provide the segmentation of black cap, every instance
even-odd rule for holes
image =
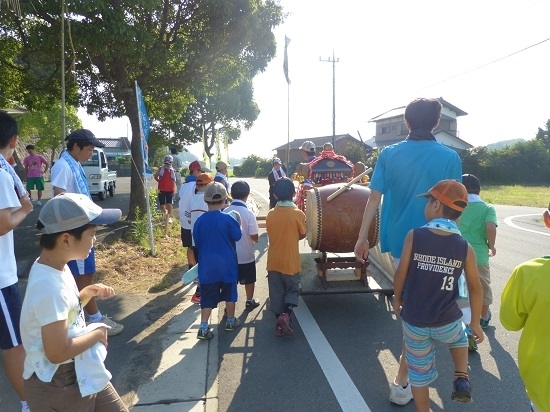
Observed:
[[[280,200],[292,200],[293,195],[295,191],[295,189],[293,181],[287,177],[279,179],[275,182],[273,190],[274,195]]]
[[[468,193],[471,194],[479,194],[481,189],[480,181],[479,180],[475,175],[471,174],[463,174],[462,177],[462,183],[466,188]]]
[[[100,148],[105,147],[105,144],[95,137],[95,136],[90,130],[84,129],[77,129],[68,135],[65,140],[69,142],[74,141],[87,141],[88,143]]]

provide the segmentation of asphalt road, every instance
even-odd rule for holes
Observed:
[[[415,411],[413,402],[401,407],[388,403],[389,383],[396,373],[401,346],[401,326],[391,310],[391,305],[383,295],[365,294],[303,296],[303,305],[299,306],[297,333],[293,339],[274,337],[274,318],[265,305],[268,294],[264,267],[258,267],[257,296],[263,304],[256,312],[246,315],[245,328],[238,334],[219,334],[220,369],[219,380],[219,411],[263,410],[276,411],[294,410],[307,411]],[[517,411],[528,410],[528,401],[517,368],[517,345],[520,334],[506,331],[499,323],[499,308],[501,291],[513,268],[523,261],[547,254],[550,232],[544,227],[540,218],[543,209],[501,206],[496,206],[498,220],[497,255],[491,259],[494,299],[492,307],[493,319],[478,352],[469,354],[474,403],[467,405],[451,401],[453,368],[450,356],[444,346],[438,345],[437,364],[440,376],[430,391],[432,411]],[[246,179],[254,190],[267,197],[267,181],[258,179]],[[259,254],[265,253],[266,238],[265,234],[260,237]],[[515,228],[504,222],[510,218]]]
[[[226,411],[340,411],[414,411],[413,402],[403,408],[388,403],[388,384],[394,376],[400,351],[401,327],[391,310],[391,306],[383,295],[365,294],[304,296],[297,311],[296,336],[292,338],[274,338],[274,318],[267,308],[266,301],[268,296],[265,267],[258,265],[257,296],[263,305],[248,314],[243,309],[243,301],[238,304],[237,313],[245,325],[236,333],[220,333],[218,337],[219,351],[219,411]],[[453,367],[445,347],[438,346],[437,364],[440,375],[430,391],[433,411],[528,411],[528,402],[517,368],[517,347],[519,334],[506,331],[499,325],[498,316],[501,291],[512,269],[523,261],[546,254],[550,233],[542,224],[540,217],[543,209],[518,207],[496,206],[498,221],[497,254],[491,261],[494,297],[492,325],[486,330],[486,341],[480,345],[479,352],[469,354],[474,403],[466,405],[450,401]],[[118,295],[114,298],[100,303],[101,309],[124,323],[126,328],[122,334],[111,339],[107,367],[113,374],[113,383],[123,397],[130,398],[137,385],[151,378],[160,357],[159,344],[165,323],[178,308],[177,287],[165,294],[149,297]],[[15,232],[17,262],[32,261],[37,254],[36,233],[33,229],[37,214],[36,209]],[[129,179],[120,179],[115,197],[98,203],[104,207],[128,207]],[[0,373],[0,411],[18,411],[15,396]],[[266,179],[246,179],[252,187],[254,198],[259,202],[261,215],[266,212],[267,183]],[[266,256],[267,236],[262,230],[256,254],[260,258]]]

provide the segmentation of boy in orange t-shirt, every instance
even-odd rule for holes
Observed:
[[[293,336],[294,332],[292,328],[292,316],[293,308],[298,305],[301,264],[299,253],[299,240],[304,239],[306,235],[305,215],[292,201],[295,191],[294,182],[286,177],[276,180],[273,190],[274,195],[277,200],[276,206],[268,212],[266,219],[266,228],[269,240],[267,263],[270,309],[275,315],[277,319],[275,330],[276,336]]]

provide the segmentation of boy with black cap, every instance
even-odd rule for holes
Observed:
[[[111,287],[101,284],[92,284],[79,290],[67,264],[69,260],[84,259],[92,249],[95,238],[96,225],[113,223],[121,217],[121,209],[103,209],[92,202],[88,196],[81,194],[63,193],[46,202],[40,213],[37,228],[43,233],[40,239],[41,253],[31,269],[22,309],[21,324],[21,334],[26,353],[23,375],[27,400],[31,410],[98,410],[110,412],[128,411],[110,382],[111,376],[103,364],[107,353],[108,326],[102,323],[86,324],[82,307],[94,296],[106,298],[115,294]]]
[[[237,289],[238,263],[235,243],[241,238],[240,217],[238,213],[232,212],[236,218],[228,214],[222,213],[228,193],[222,183],[212,182],[205,187],[204,200],[208,205],[208,211],[200,216],[195,223],[193,230],[193,238],[196,246],[199,251],[198,262],[198,275],[201,288],[201,321],[196,339],[207,340],[214,338],[209,323],[209,319],[213,308],[216,308],[221,300],[226,302],[227,317],[225,325],[225,331],[233,331],[242,323],[235,316],[235,306],[237,299]]]
[[[456,222],[467,205],[467,192],[465,187],[456,180],[442,180],[434,186],[425,194],[419,195],[429,198],[425,208],[425,216],[428,222],[425,226],[409,231],[406,236],[400,261],[394,276],[394,298],[392,304],[395,313],[402,317],[403,337],[406,350],[405,358],[415,404],[419,412],[430,412],[429,386],[437,377],[434,340],[446,343],[450,350],[455,366],[452,399],[461,402],[471,402],[471,387],[468,377],[468,343],[465,326],[462,322],[462,313],[457,304],[458,294],[458,280],[463,270],[467,280],[472,318],[478,318],[481,308],[482,290],[477,272],[476,257],[473,249],[461,235]],[[472,323],[471,328],[478,343],[483,341],[483,333],[478,323]]]
[[[275,207],[268,212],[266,218],[266,229],[269,239],[267,258],[267,263],[270,309],[275,315],[277,321],[275,325],[275,333],[277,337],[295,335],[292,326],[292,318],[293,308],[298,305],[301,264],[299,252],[299,240],[304,239],[306,235],[305,215],[292,201],[295,191],[294,182],[288,178],[284,177],[276,181],[274,187],[274,194],[278,201]]]
[[[60,157],[51,168],[51,184],[54,196],[64,193],[78,193],[91,197],[85,174],[81,164],[89,160],[93,153],[94,147],[102,147],[106,146],[88,129],[77,129],[69,134],[66,138],[67,144],[67,150],[62,152]],[[69,267],[80,290],[92,284],[96,269],[94,247],[86,258],[68,262]],[[99,322],[104,323],[111,327],[109,331],[109,336],[118,335],[125,327],[115,322],[110,318],[100,312],[95,297],[91,297],[85,308],[91,322]]]
[[[479,178],[471,174],[462,174],[462,182],[468,193],[468,205],[462,214],[460,221],[459,227],[463,237],[468,241],[475,251],[479,276],[483,289],[483,301],[480,322],[482,328],[487,328],[491,319],[491,312],[489,308],[493,301],[492,294],[490,274],[489,258],[496,255],[495,243],[497,228],[497,219],[494,207],[484,202],[479,196],[481,189]],[[477,322],[477,318],[471,320]]]
[[[254,293],[256,278],[256,270],[254,248],[254,244],[258,242],[259,238],[258,233],[258,224],[254,213],[248,209],[247,202],[250,192],[250,188],[247,182],[241,180],[233,183],[231,187],[231,196],[233,200],[230,206],[223,210],[226,214],[234,210],[240,214],[241,220],[242,237],[236,244],[236,248],[238,260],[238,282],[245,286],[246,300],[245,307],[249,310],[253,309],[259,306],[259,302],[254,297]]]

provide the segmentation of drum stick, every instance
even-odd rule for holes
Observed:
[[[352,180],[327,197],[327,202],[329,202],[335,198],[337,196],[347,189],[352,185],[358,181],[365,175],[371,172],[372,172],[372,168],[369,168],[363,172]]]

